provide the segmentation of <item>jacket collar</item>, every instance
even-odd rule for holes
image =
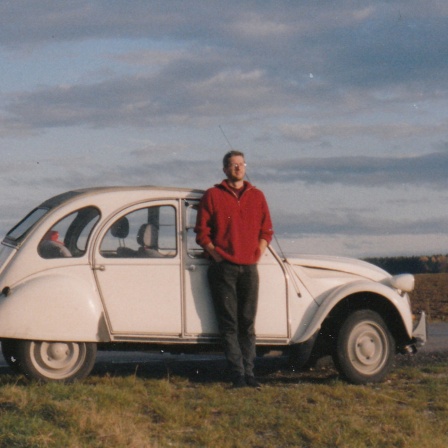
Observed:
[[[231,188],[228,184],[225,178],[221,183],[217,184],[215,184],[215,187],[226,190],[227,191],[233,194],[235,194],[234,193]],[[245,192],[246,191],[255,188],[252,184],[247,181],[243,181],[244,183]]]

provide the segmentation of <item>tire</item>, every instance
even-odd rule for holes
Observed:
[[[7,363],[14,373],[19,373],[20,369],[18,365],[17,350],[17,341],[13,339],[6,339],[1,341],[1,345],[2,353]]]
[[[355,384],[377,383],[382,381],[389,372],[393,364],[395,353],[395,343],[393,338],[385,323],[378,313],[370,310],[361,310],[353,313],[347,318],[340,329],[336,344],[336,349],[333,355],[334,362],[340,373],[347,380]]]
[[[89,375],[95,363],[97,348],[95,343],[71,342],[54,342],[34,341],[18,340],[16,353],[18,362],[17,363],[20,370],[28,379],[49,382],[70,382],[83,379]]]

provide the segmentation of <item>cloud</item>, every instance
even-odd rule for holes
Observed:
[[[280,126],[279,130],[282,136],[286,139],[295,142],[319,141],[325,138],[332,137],[347,139],[362,135],[364,137],[368,136],[380,139],[389,140],[404,139],[434,135],[435,133],[440,134],[447,128],[447,123],[423,124],[413,124],[405,122],[383,123],[362,124],[346,121],[348,122],[336,122],[332,124],[285,124]]]
[[[0,2],[0,54],[6,59],[0,104],[0,139],[11,154],[3,155],[4,173],[0,182],[9,194],[3,201],[8,212],[23,198],[34,202],[68,189],[102,185],[155,184],[206,188],[221,178],[220,161],[225,144],[217,126],[223,124],[230,141],[250,156],[250,176],[262,183],[263,189],[279,200],[275,204],[278,230],[289,235],[306,234],[312,246],[326,235],[345,235],[344,244],[368,244],[369,237],[407,232],[425,237],[424,228],[435,234],[446,228],[438,210],[446,201],[448,159],[446,98],[448,91],[448,36],[446,29],[448,2],[412,0],[379,1],[356,5],[350,0],[331,2],[209,0],[135,1],[80,0],[73,2],[23,0]],[[297,201],[297,187],[313,192],[308,202],[302,203],[300,229],[288,212]],[[385,200],[387,205],[375,203],[376,211],[366,209],[362,194]],[[428,219],[417,218],[426,190],[432,199],[425,204]],[[391,187],[395,204],[385,192]]]
[[[335,112],[352,120],[354,113],[372,114],[393,104],[415,102],[424,92],[425,98],[448,88],[448,37],[439,2],[427,2],[423,16],[419,2],[399,2],[356,8],[349,1],[326,2],[321,6],[296,2],[212,2],[190,1],[167,2],[81,1],[72,4],[53,1],[29,2],[27,9],[22,2],[1,3],[0,12],[4,26],[0,27],[0,44],[5,48],[23,47],[31,51],[39,46],[109,39],[129,42],[142,41],[141,52],[135,49],[102,55],[105,65],[107,60],[132,65],[137,72],[93,83],[53,85],[10,94],[8,102],[3,101],[0,133],[6,135],[7,129],[28,130],[72,126],[103,128],[121,126],[143,127],[175,124],[202,126],[222,117],[258,122],[268,117],[293,117],[296,121],[334,119]],[[306,129],[311,136],[320,128],[330,136],[357,131],[355,127],[335,124],[319,128],[313,123]],[[409,123],[402,122],[401,131],[410,135],[416,132]],[[398,124],[388,131],[398,133]]]
[[[238,69],[228,69],[196,60],[189,61],[183,60],[152,76],[119,78],[88,85],[57,86],[11,95],[9,104],[5,105],[1,123],[3,128],[38,129],[57,127],[80,126],[99,128],[122,126],[138,127],[194,124],[199,125],[221,117],[231,115],[243,117],[249,114],[258,114],[261,109],[264,115],[272,115],[276,112],[283,110],[282,94],[270,88],[261,71],[244,72]]]
[[[354,211],[338,210],[323,211],[302,213],[296,215],[282,214],[276,216],[275,229],[276,233],[279,238],[300,238],[311,235],[318,237],[320,235],[372,236],[414,235],[437,234],[442,229],[446,220],[444,216],[412,219],[404,220],[396,220],[389,218],[367,216],[366,213]]]
[[[444,150],[418,156],[384,157],[352,156],[342,157],[310,158],[299,158],[272,162],[267,169],[257,165],[258,175],[266,181],[282,183],[297,182],[303,182],[309,184],[339,184],[355,186],[367,186],[371,187],[397,184],[421,185],[430,185],[440,188],[446,188],[448,183],[448,150]]]
[[[347,30],[341,28],[333,32],[333,50],[325,62],[326,73],[336,83],[341,85],[376,88],[387,85],[392,86],[410,82],[416,86],[417,82],[425,91],[425,84],[437,82],[440,86],[447,87],[445,75],[448,67],[448,37],[445,31],[446,27],[446,20],[442,17],[407,17],[404,9],[403,16],[392,16],[387,19],[379,20],[375,19],[366,21],[360,27]]]

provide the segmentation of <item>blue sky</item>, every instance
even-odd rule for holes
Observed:
[[[234,148],[246,152],[250,180],[264,191],[269,202],[278,240],[286,253],[314,253],[361,257],[448,253],[447,209],[448,135],[448,3],[441,0],[366,1],[161,1],[16,1],[0,2],[0,149],[2,158],[0,230],[3,234],[24,214],[46,198],[70,189],[101,185],[138,185],[147,184],[206,188],[222,178],[221,158],[229,148],[221,129]]]

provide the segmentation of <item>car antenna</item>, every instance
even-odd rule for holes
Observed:
[[[279,248],[282,259],[286,261],[286,257],[281,246],[275,233],[274,232],[273,236],[278,247]],[[222,125],[219,125],[219,129],[220,129],[225,139],[231,150],[235,150],[234,149],[230,142],[221,126]],[[245,175],[247,179],[250,183],[252,183],[246,171]]]

